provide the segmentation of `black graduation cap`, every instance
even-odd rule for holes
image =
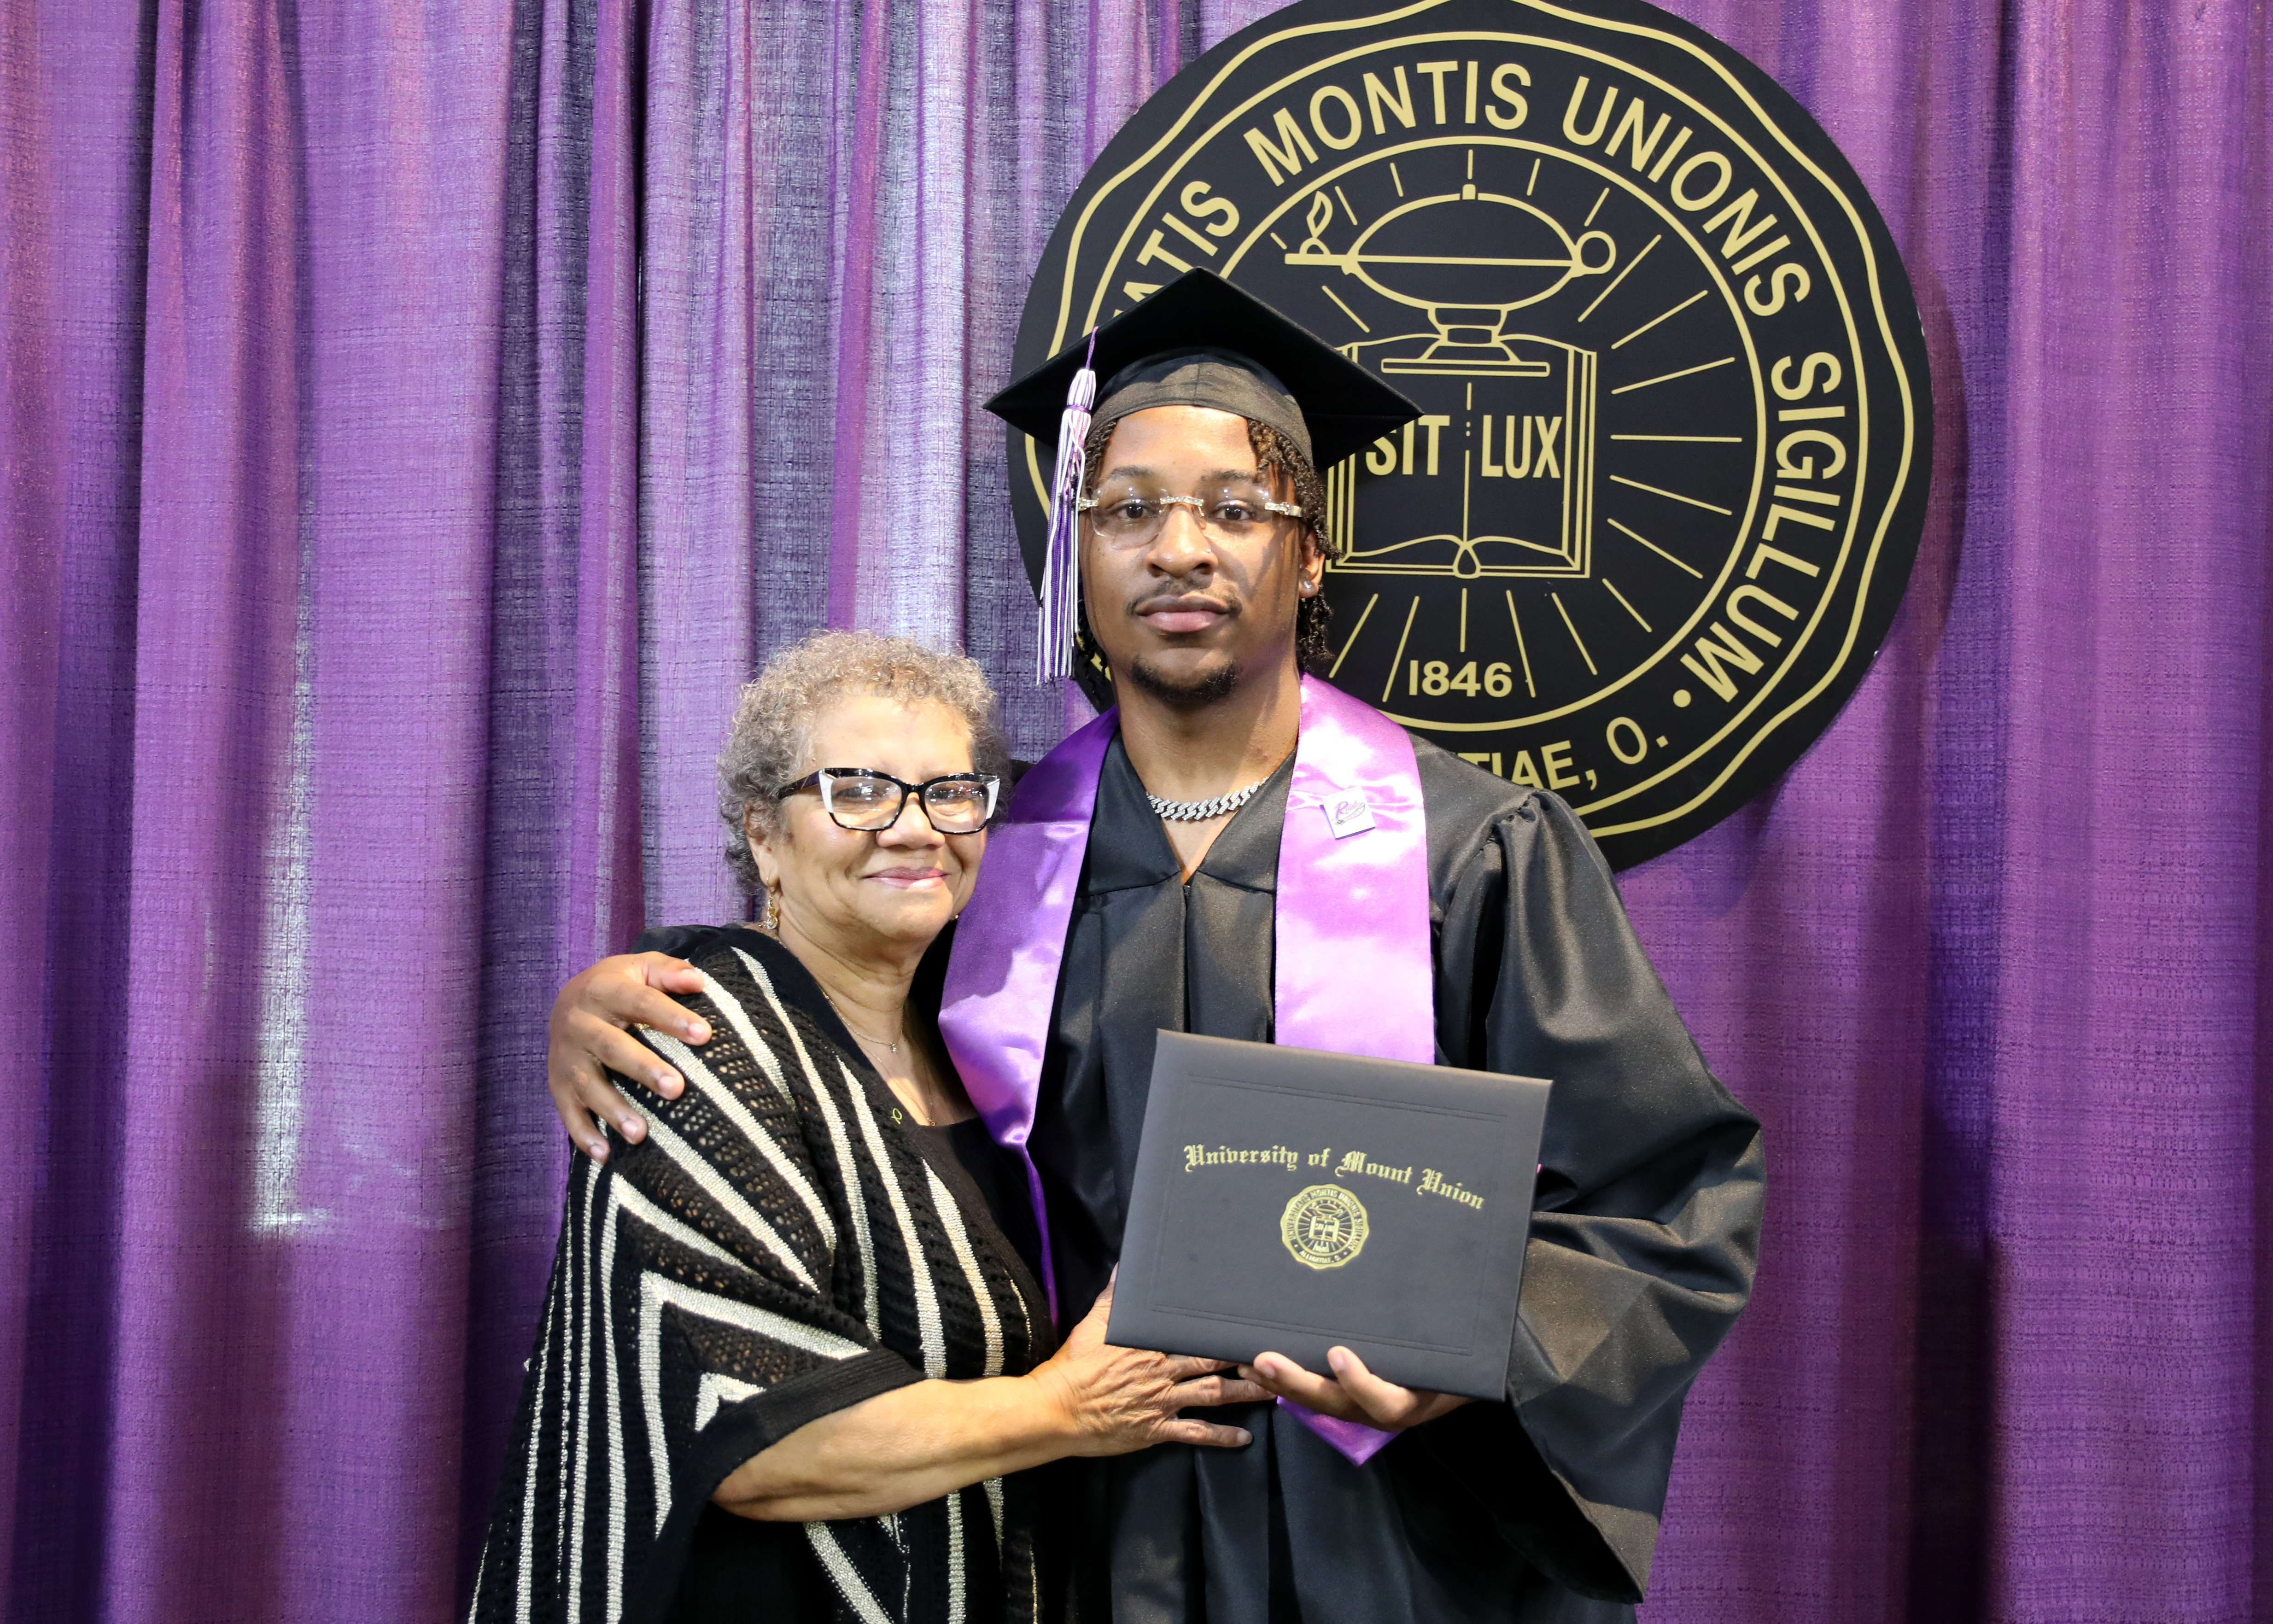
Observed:
[[[1038,591],[1037,678],[1043,683],[1069,675],[1079,612],[1078,550],[1075,523],[1083,442],[1094,421],[1108,423],[1137,411],[1172,404],[1214,408],[1270,425],[1323,471],[1422,415],[1419,407],[1299,325],[1206,270],[1197,268],[1180,276],[989,400],[986,408],[1054,452],[1048,530]]]
[[[1106,423],[1157,405],[1210,406],[1271,424],[1304,452],[1320,473],[1422,415],[1421,407],[1302,326],[1206,269],[1194,269],[1174,280],[995,395],[986,408],[1047,447],[1054,444],[1078,373],[1091,369],[1099,381],[1092,419]]]

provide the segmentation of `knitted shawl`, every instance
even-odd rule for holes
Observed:
[[[641,1143],[613,1140],[606,1163],[574,1164],[554,1268],[471,1606],[474,1620],[656,1620],[669,1613],[701,1508],[736,1467],[807,1422],[911,1381],[1021,1373],[1047,1352],[1054,1337],[1025,1275],[982,1211],[966,1210],[925,1158],[913,1125],[866,1060],[831,1039],[785,984],[804,973],[784,949],[741,935],[700,955],[703,994],[686,1000],[716,1034],[699,1051],[654,1031],[640,1035],[686,1080],[681,1097],[667,1102],[618,1077],[649,1123]],[[834,1592],[836,1617],[896,1624],[1031,1620],[1040,1612],[1027,1485],[993,1479],[890,1515],[807,1523],[802,1532]]]

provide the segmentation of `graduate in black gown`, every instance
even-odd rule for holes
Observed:
[[[1223,1413],[1254,1434],[1249,1448],[1209,1452],[1167,1445],[1065,1473],[1074,1616],[1126,1624],[1276,1624],[1287,1620],[1602,1624],[1630,1618],[1647,1581],[1684,1397],[1749,1296],[1764,1183],[1758,1124],[1711,1074],[1633,934],[1600,851],[1564,803],[1414,741],[1427,836],[1437,1057],[1442,1063],[1553,1080],[1506,1402],[1474,1403],[1272,1363],[1251,1373],[1264,1388],[1396,1435],[1358,1465],[1284,1408],[1249,1403]],[[1306,515],[1324,511],[1317,473],[1393,424],[1400,398],[1276,314],[1196,272],[1097,332],[1098,404],[1083,482],[1092,502],[1134,496],[1118,549],[1084,530],[1084,614],[1074,667],[1099,699],[1121,701],[1121,733],[1106,753],[1052,1014],[1030,1148],[1044,1190],[1060,1320],[1077,1319],[1104,1286],[1117,1254],[1158,1030],[1272,1040],[1277,872],[1293,758],[1297,670],[1322,652],[1322,617],[1312,606],[1325,542],[1307,519],[1245,517],[1219,500],[1242,472]],[[556,1005],[556,1096],[581,1142],[593,1113],[617,1114],[574,1056],[625,1019],[665,1018],[668,966],[621,959],[584,973]],[[1078,349],[997,398],[995,409],[1048,444]],[[1241,804],[1211,817],[1183,815],[1228,792]],[[1352,997],[1363,998],[1367,965],[1349,963]]]
[[[1647,1574],[1684,1395],[1745,1299],[1760,1205],[1759,1129],[1709,1074],[1631,932],[1601,857],[1576,819],[1551,795],[1507,784],[1423,742],[1416,749],[1428,809],[1439,1060],[1450,1065],[1554,1079],[1508,1405],[1469,1404],[1413,1430],[1362,1467],[1269,1405],[1224,1412],[1256,1435],[1244,1451],[1162,1447],[1091,1466],[1089,1530],[1107,1531],[1109,1573],[1089,1569],[1121,1621],[1625,1620]],[[1135,775],[1116,746],[1102,773],[1088,864],[1069,937],[1034,1146],[1049,1198],[1061,1313],[1092,1300],[1115,1259],[1159,1029],[1264,1042],[1272,1039],[1272,909],[1286,770],[1233,818],[1188,883]]]

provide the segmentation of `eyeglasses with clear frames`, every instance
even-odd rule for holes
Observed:
[[[934,829],[945,835],[974,833],[985,827],[994,811],[1000,782],[995,775],[973,773],[945,775],[915,784],[875,768],[821,768],[776,790],[776,801],[807,789],[817,789],[824,808],[838,826],[857,832],[881,832],[898,822],[909,795],[917,796]]]
[[[1202,531],[1223,539],[1241,540],[1283,518],[1302,518],[1301,505],[1272,500],[1268,490],[1248,481],[1225,484],[1200,493],[1179,496],[1129,482],[1114,482],[1100,489],[1096,496],[1082,498],[1077,505],[1099,535],[1114,543],[1138,543],[1151,541],[1160,531],[1168,508],[1188,506]]]

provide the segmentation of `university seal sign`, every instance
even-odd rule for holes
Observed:
[[[1329,470],[1327,528],[1345,554],[1328,573],[1336,684],[1497,775],[1564,795],[1620,866],[1664,851],[1709,827],[1788,768],[1853,692],[1894,617],[1917,547],[1930,468],[1931,409],[1924,341],[1907,278],[1883,222],[1851,168],[1811,116],[1750,63],[1698,29],[1639,3],[1444,0],[1400,6],[1302,0],[1222,43],[1159,92],[1104,150],[1058,223],[1028,298],[1013,370],[1020,374],[1188,268],[1205,266],[1325,337],[1423,406],[1422,420]],[[1011,486],[1030,566],[1041,553],[1048,449],[1011,432]]]

